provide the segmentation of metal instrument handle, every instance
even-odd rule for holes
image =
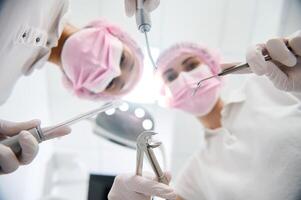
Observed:
[[[247,63],[244,63],[237,65],[226,69],[222,71],[222,72],[217,75],[219,76],[223,76],[229,74],[231,74],[235,72],[240,71],[240,70],[249,68],[249,65]]]
[[[150,163],[152,168],[158,179],[158,181],[164,184],[168,185],[168,181],[166,177],[165,177],[163,172],[156,157],[152,148],[150,147],[148,147],[146,153],[148,159]]]
[[[8,138],[1,141],[0,140],[0,144],[4,145],[10,148],[16,155],[20,155],[22,150],[20,145],[19,142],[19,134]],[[33,128],[29,130],[28,131],[36,138],[39,143],[41,143],[43,140],[42,134],[40,126]]]
[[[242,71],[241,70],[249,68],[249,67],[248,63],[241,63],[241,64],[225,69],[220,73],[219,72],[218,76],[223,76],[229,74],[231,74],[238,71]],[[267,55],[264,57],[266,61],[272,60],[270,59],[272,58],[268,55]]]
[[[151,28],[151,21],[149,12],[146,11],[143,5],[144,4],[144,0],[137,0],[137,7],[135,16],[136,18],[136,23],[139,31],[143,32],[141,33],[149,32]]]
[[[137,152],[136,165],[136,175],[141,176],[142,176],[143,160],[144,156],[144,152],[143,152],[137,148]]]

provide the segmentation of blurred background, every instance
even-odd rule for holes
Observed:
[[[187,41],[201,43],[220,51],[224,61],[244,61],[245,49],[252,44],[262,42],[271,37],[288,35],[301,28],[301,0],[195,0],[162,0],[161,5],[152,15],[153,26],[150,35],[150,40],[153,53],[156,58],[161,50],[176,42]],[[32,164],[22,167],[13,174],[0,176],[0,200],[69,199],[76,200],[88,199],[92,199],[92,194],[98,187],[105,191],[115,175],[122,173],[134,173],[136,161],[136,151],[106,140],[93,132],[93,121],[83,121],[73,126],[72,134],[63,138],[40,145],[40,152]],[[62,85],[60,72],[57,67],[47,63],[44,68],[35,72],[32,76],[23,78],[18,83],[12,95],[6,104],[0,107],[0,118],[15,121],[22,121],[34,118],[42,119],[42,125],[51,125],[90,109],[100,106],[104,102],[91,102],[78,99],[65,90]],[[203,145],[203,129],[201,125],[194,117],[179,111],[169,110],[161,108],[156,105],[152,85],[152,68],[148,59],[146,59],[143,80],[137,89],[126,98],[129,102],[133,102],[137,108],[143,108],[153,119],[153,126],[156,132],[160,133],[159,138],[165,145],[166,163],[166,169],[172,172],[174,179],[188,158]],[[137,41],[145,49],[144,36],[136,30],[135,18],[126,18],[124,10],[124,2],[120,0],[70,0],[70,12],[68,16],[70,23],[82,27],[93,19],[103,17],[127,30]],[[224,95],[239,86],[245,80],[246,76],[228,76],[227,85],[223,90]]]

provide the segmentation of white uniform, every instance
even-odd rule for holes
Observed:
[[[1,29],[0,38],[0,102],[1,105],[9,96],[16,82],[20,76],[29,74],[33,69],[43,65],[48,59],[52,47],[56,46],[63,29],[64,19],[65,14],[68,8],[68,0],[2,0],[0,7],[0,25]]]
[[[188,200],[283,200],[294,200],[301,199],[301,105],[299,100],[293,96],[289,94],[276,89],[269,80],[263,77],[252,76],[240,91],[233,94],[226,103],[222,113],[222,122],[223,128],[212,130],[207,130],[205,135],[206,141],[206,148],[193,156],[180,175],[176,185],[177,194]]]

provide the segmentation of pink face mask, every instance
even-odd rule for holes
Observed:
[[[141,50],[131,36],[117,26],[105,20],[98,19],[91,22],[84,28],[70,36],[66,41],[63,47],[61,56],[62,64],[62,68],[64,73],[63,82],[65,86],[79,97],[92,100],[110,100],[119,98],[131,91],[138,82],[141,76],[143,68],[143,55]],[[115,93],[110,93],[105,90],[112,80],[122,74],[120,67],[120,62],[124,48],[127,47],[127,48],[135,59],[135,64],[133,76],[130,77],[123,89]]]
[[[205,82],[196,93],[193,97],[192,94],[196,85],[198,81],[209,76],[213,75],[210,69],[207,65],[202,65],[189,72],[181,72],[176,80],[165,86],[166,87],[165,92],[165,96],[166,102],[169,107],[176,108],[183,110],[197,116],[203,116],[207,114],[212,110],[218,99],[220,91],[221,85],[221,80],[217,78],[213,78]]]
[[[160,96],[162,97],[163,101],[167,107],[177,108],[197,116],[203,116],[209,113],[215,105],[218,99],[221,87],[223,82],[220,78],[213,78],[205,82],[193,97],[192,95],[198,81],[220,72],[220,56],[216,51],[208,49],[208,48],[202,45],[194,43],[185,42],[183,43],[179,43],[174,45],[162,52],[157,61],[158,71],[157,69],[158,82],[160,90]],[[168,84],[164,83],[163,76],[164,72],[170,68],[173,61],[183,54],[193,55],[194,56],[199,57],[203,64],[188,72],[181,72],[175,80]]]
[[[121,74],[119,64],[123,49],[122,43],[104,30],[100,30],[95,28],[90,28],[88,29],[84,29],[74,34],[65,42],[61,56],[62,64],[65,74],[72,83],[74,91],[80,91],[84,89],[88,90],[93,93],[98,93],[104,91],[107,86],[111,81],[114,78]]]

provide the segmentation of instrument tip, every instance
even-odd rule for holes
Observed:
[[[193,90],[192,97],[194,97],[197,91],[201,85],[201,82],[203,81],[199,81],[196,86]]]

